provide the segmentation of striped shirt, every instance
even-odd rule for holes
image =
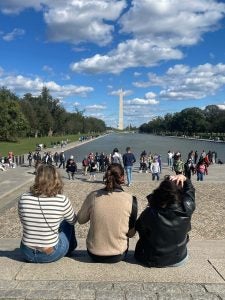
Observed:
[[[54,246],[58,243],[59,237],[58,231],[60,224],[64,219],[71,224],[75,224],[77,218],[70,201],[66,196],[62,195],[58,195],[51,197],[39,197],[34,196],[30,193],[24,193],[21,197],[18,204],[18,211],[23,230],[22,243],[29,247],[49,247]]]

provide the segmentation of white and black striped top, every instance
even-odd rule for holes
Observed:
[[[36,197],[29,193],[24,193],[21,197],[18,204],[18,209],[20,220],[22,224],[23,230],[22,243],[29,247],[35,246],[40,247],[50,247],[56,245],[58,242],[58,231],[61,221],[65,219],[69,224],[75,224],[76,220],[76,216],[70,201],[66,196],[62,195],[57,195],[53,197]]]

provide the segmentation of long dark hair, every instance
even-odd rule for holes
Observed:
[[[183,190],[181,186],[176,184],[176,182],[172,181],[168,178],[165,178],[161,183],[158,188],[155,189],[152,194],[148,195],[147,197],[149,204],[150,207],[155,208],[164,208],[168,207],[173,204],[180,203],[181,203],[182,200]]]
[[[124,170],[121,164],[116,163],[112,163],[108,168],[104,176],[105,190],[111,192],[115,189],[117,188],[121,188],[121,184],[125,183],[124,182]]]

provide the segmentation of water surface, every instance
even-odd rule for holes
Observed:
[[[87,155],[91,152],[96,153],[96,152],[100,153],[103,152],[107,154],[111,153],[116,146],[122,154],[125,153],[126,147],[130,146],[137,159],[139,159],[140,153],[144,150],[148,153],[150,152],[160,154],[163,162],[167,162],[167,154],[168,150],[181,152],[183,160],[186,160],[188,154],[192,149],[193,151],[197,150],[199,154],[204,150],[208,152],[209,150],[217,152],[217,157],[225,163],[225,143],[218,143],[211,141],[206,141],[185,139],[174,137],[156,136],[147,134],[129,133],[121,133],[119,134],[114,133],[104,136],[85,144],[82,144],[78,147],[66,151],[66,156],[74,155],[77,162],[81,162],[85,155]]]

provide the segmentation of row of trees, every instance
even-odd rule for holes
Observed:
[[[29,93],[20,98],[3,86],[0,90],[0,140],[10,140],[15,138],[28,136],[33,137],[35,136],[60,135],[83,133],[104,132],[106,128],[105,122],[96,118],[84,116],[84,111],[78,111],[77,109],[73,112],[67,112],[60,104],[59,100],[52,97],[48,89],[44,86],[39,96],[34,96]]]
[[[195,107],[191,108],[187,108],[179,112],[172,114],[167,114],[163,117],[156,117],[151,121],[147,123],[141,125],[139,129],[141,133],[167,134],[185,135],[190,136],[199,135],[199,133],[209,133],[212,137],[214,133],[221,133],[221,134],[225,132],[225,110],[220,109],[217,105],[209,105],[203,110]]]

